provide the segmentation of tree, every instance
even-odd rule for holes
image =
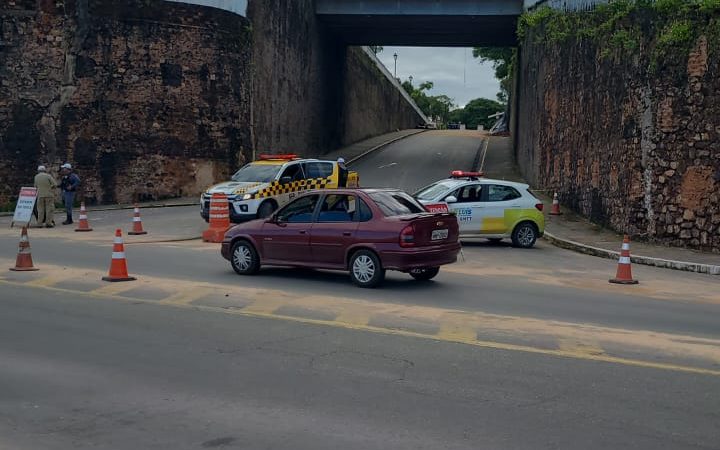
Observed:
[[[453,99],[445,95],[431,96],[427,95],[427,91],[433,90],[434,84],[432,81],[426,81],[422,83],[416,88],[410,80],[402,81],[402,86],[410,95],[420,109],[426,115],[430,117],[439,117],[441,122],[446,122],[449,117],[450,109],[454,106]]]
[[[381,53],[384,49],[384,47],[382,46],[369,46],[370,50],[375,54]]]
[[[493,115],[498,112],[505,111],[505,106],[497,101],[482,98],[478,98],[471,101],[463,108],[453,110],[449,114],[449,119],[451,122],[464,123],[468,129],[475,129],[479,125],[483,125],[487,130],[496,122],[496,118],[488,118],[488,116]]]
[[[495,72],[495,76],[500,82],[501,89],[497,96],[498,100],[503,103],[507,103],[512,86],[512,79],[515,68],[516,52],[515,48],[505,47],[477,47],[473,49],[473,56],[480,59],[481,62],[492,62]]]

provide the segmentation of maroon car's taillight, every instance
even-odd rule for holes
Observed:
[[[537,209],[542,212],[544,207],[544,204],[542,203],[539,203],[535,204],[536,209]]]
[[[415,245],[414,229],[412,225],[409,225],[402,230],[400,234],[400,239],[399,243],[401,247],[411,247]]]

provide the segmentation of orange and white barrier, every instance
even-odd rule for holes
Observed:
[[[130,277],[128,274],[126,257],[124,249],[124,243],[122,237],[122,231],[117,228],[115,235],[111,263],[108,276],[102,278],[102,280],[112,282],[131,281],[137,279],[134,277]]]
[[[77,232],[86,232],[93,231],[89,224],[86,207],[84,202],[81,202],[79,217],[79,222],[78,227],[74,230]]]
[[[560,211],[560,207],[557,192],[555,192],[553,198],[551,212],[550,210],[549,215],[560,215],[563,213]]]
[[[128,235],[143,235],[148,232],[143,230],[142,220],[140,216],[140,208],[136,203],[134,206],[133,223],[133,227],[132,231],[128,232]]]
[[[22,227],[21,238],[19,244],[19,248],[16,260],[16,266],[9,269],[12,271],[36,271],[40,269],[34,267],[31,254],[31,249],[27,232],[27,227]]]
[[[630,250],[630,240],[628,235],[625,235],[621,249],[621,255],[618,262],[616,277],[609,280],[610,283],[619,284],[638,284],[638,281],[632,278]]]
[[[203,232],[202,239],[206,242],[221,243],[226,232],[230,227],[229,206],[226,194],[216,193],[211,196],[209,211],[209,228]]]

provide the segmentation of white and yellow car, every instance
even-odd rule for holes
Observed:
[[[543,235],[545,226],[543,211],[543,203],[531,193],[527,184],[483,178],[482,173],[474,172],[453,171],[450,178],[438,181],[418,191],[413,196],[431,211],[451,211],[457,215],[460,228],[460,237],[483,237],[492,240],[511,239],[514,246],[524,248],[532,248],[537,239]]]
[[[245,165],[234,174],[229,181],[212,186],[201,196],[201,215],[207,222],[209,217],[209,205],[212,194],[221,193],[228,196],[231,221],[236,223],[270,216],[273,212],[295,198],[304,191],[314,189],[337,188],[340,183],[340,178],[346,176],[345,187],[359,187],[358,173],[348,170],[343,174],[337,162],[317,159],[303,159],[293,155],[261,155],[258,160]]]

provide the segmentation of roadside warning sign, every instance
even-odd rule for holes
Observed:
[[[31,221],[34,208],[37,197],[37,189],[33,187],[22,187],[18,199],[13,218],[12,225],[29,226]]]

